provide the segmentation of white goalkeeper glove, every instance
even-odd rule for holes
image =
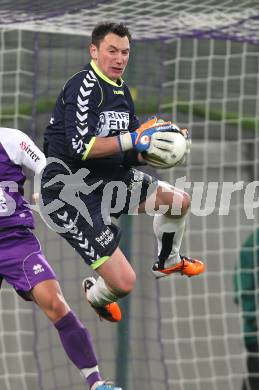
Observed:
[[[146,151],[150,146],[152,135],[158,132],[166,132],[173,131],[175,126],[170,122],[165,122],[159,120],[155,117],[150,120],[142,124],[136,131],[130,132],[125,133],[118,136],[118,140],[122,151],[126,151],[131,149],[135,149],[140,152]]]
[[[150,145],[146,152],[142,152],[142,156],[147,163],[152,166],[158,168],[165,169],[173,167],[177,165],[183,164],[185,157],[187,144],[184,134],[180,131],[175,131],[171,132],[158,132],[152,135]]]
[[[157,132],[152,135],[149,148],[148,147],[147,154],[150,155],[154,155],[162,160],[166,163],[169,163],[174,149],[174,133],[166,132]]]

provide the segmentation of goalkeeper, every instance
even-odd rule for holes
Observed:
[[[151,269],[156,277],[163,277],[177,272],[190,277],[204,272],[204,264],[199,260],[180,255],[179,251],[184,231],[186,215],[190,205],[190,199],[188,194],[142,172],[134,167],[146,164],[142,152],[152,153],[165,158],[174,152],[170,134],[178,129],[171,122],[159,123],[155,118],[140,126],[134,110],[134,106],[129,89],[121,77],[127,65],[129,57],[131,37],[127,27],[122,24],[108,22],[98,24],[92,32],[92,41],[90,48],[91,62],[67,81],[59,96],[52,116],[44,137],[44,149],[46,156],[53,158],[43,173],[42,182],[43,213],[49,224],[61,234],[73,247],[90,267],[98,273],[98,279],[88,278],[83,282],[87,299],[100,316],[111,321],[118,321],[122,317],[116,300],[132,291],[135,281],[135,273],[119,247],[120,231],[107,217],[110,211],[108,206],[110,202],[112,216],[118,217],[135,209],[140,213],[144,213],[154,205],[154,231],[157,241],[159,254]],[[103,201],[105,190],[113,183],[117,183],[117,190],[112,192],[111,197]],[[56,199],[62,199],[63,203],[58,210],[53,210],[46,215],[46,209],[50,210]],[[158,211],[161,205],[167,207],[166,213],[160,215]],[[86,168],[91,172],[87,175],[82,176],[82,168]],[[120,209],[116,208],[118,203],[125,203]],[[181,211],[174,216],[173,208]],[[91,224],[85,218],[90,216]]]

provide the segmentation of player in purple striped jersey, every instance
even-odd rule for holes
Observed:
[[[64,298],[54,272],[42,253],[39,241],[31,231],[34,227],[34,221],[32,213],[24,197],[24,183],[26,179],[22,166],[27,167],[36,174],[40,173],[46,164],[45,156],[28,136],[19,130],[0,127],[0,281],[4,280],[11,285],[22,298],[29,301],[34,301],[47,316],[57,329],[63,347],[68,356],[81,373],[87,386],[92,390],[122,390],[103,381],[100,375],[96,356],[90,334],[70,308]]]

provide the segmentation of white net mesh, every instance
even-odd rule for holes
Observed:
[[[201,256],[206,262],[207,270],[203,277],[189,280],[178,277],[156,282],[148,271],[155,255],[151,222],[148,217],[134,218],[131,236],[131,259],[138,275],[138,283],[131,302],[127,356],[128,383],[123,390],[235,390],[240,388],[247,371],[242,329],[242,313],[235,304],[232,277],[242,241],[257,228],[258,216],[255,207],[253,219],[247,219],[244,197],[248,182],[258,179],[258,71],[259,67],[258,42],[258,25],[259,5],[252,1],[143,1],[115,1],[69,2],[65,0],[54,4],[44,1],[39,5],[31,1],[2,1],[0,9],[1,43],[0,70],[1,125],[19,128],[28,132],[41,146],[42,132],[47,123],[57,95],[67,78],[80,69],[88,60],[87,46],[92,28],[100,20],[126,21],[136,40],[125,79],[133,91],[136,106],[142,120],[156,112],[165,118],[171,118],[192,130],[193,146],[187,166],[156,174],[173,183],[178,178],[185,175],[191,184],[194,208],[190,215],[184,246],[187,254]],[[38,311],[32,318],[31,306],[25,304],[4,284],[1,294],[0,390],[23,390],[38,388],[42,390],[78,390],[84,388],[80,378],[64,354],[55,331]],[[81,261],[68,246],[38,220],[38,232],[45,253],[57,272],[66,297],[73,308],[92,332],[105,376],[116,377],[126,356],[117,356],[117,330],[112,325],[98,322],[86,304],[80,291],[80,281],[88,272]],[[226,197],[221,204],[223,181],[232,182],[244,181],[243,188],[232,194],[228,215],[219,215],[227,206]],[[215,209],[206,201],[206,190],[209,182],[219,183]],[[203,213],[199,203],[199,183],[194,192],[194,183],[205,182],[202,203],[205,208]],[[253,316],[258,319],[258,299]],[[258,281],[254,290],[258,296]]]
[[[162,325],[162,338],[165,348],[165,360],[170,388],[180,390],[240,389],[247,370],[245,350],[243,346],[242,319],[243,314],[234,303],[235,294],[232,281],[235,267],[240,276],[239,254],[240,248],[245,239],[256,230],[258,223],[257,196],[255,192],[247,204],[246,197],[249,191],[249,184],[258,178],[258,71],[259,63],[258,48],[252,45],[227,41],[202,40],[192,39],[168,40],[167,58],[164,62],[165,70],[164,92],[161,110],[171,109],[172,117],[179,123],[191,129],[194,137],[193,147],[187,168],[177,168],[163,176],[172,183],[184,175],[189,183],[192,196],[192,207],[185,239],[185,250],[193,256],[202,256],[206,262],[207,270],[204,276],[195,280],[186,280],[173,278],[161,282]],[[258,271],[257,256],[258,242],[253,249],[255,255],[254,268],[249,265],[243,272],[243,276],[250,274],[255,281],[254,290],[255,297],[245,309],[254,323],[255,339],[258,338],[257,325],[259,308],[257,303],[258,289]],[[250,293],[240,289],[239,295]],[[229,196],[224,192],[229,188]],[[255,310],[250,308],[255,304]]]
[[[76,34],[89,36],[96,23],[105,20],[125,21],[136,39],[154,39],[179,36],[195,36],[206,37],[213,36],[217,38],[226,37],[241,40],[248,40],[252,42],[258,42],[259,35],[258,30],[259,6],[252,0],[231,1],[227,0],[223,1],[209,0],[201,2],[197,0],[174,1],[164,0],[157,2],[150,0],[139,1],[135,0],[115,0],[111,1],[97,1],[83,2],[77,1],[71,6],[70,2],[57,1],[54,5],[44,1],[36,5],[31,1],[26,1],[18,5],[12,1],[6,1],[6,6],[2,6],[0,10],[0,25],[30,30]]]

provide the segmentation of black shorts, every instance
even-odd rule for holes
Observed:
[[[72,179],[70,174],[65,179],[66,183],[58,182],[49,187],[46,179],[43,180],[41,193],[42,197],[41,210],[41,215],[49,227],[54,230],[67,240],[70,245],[82,256],[84,260],[92,269],[96,269],[108,259],[116,249],[119,243],[121,233],[119,228],[111,221],[111,217],[117,218],[123,214],[130,214],[134,212],[142,202],[154,192],[157,187],[157,179],[147,174],[133,168],[128,170],[124,168],[115,174],[92,178],[88,177],[83,180],[79,183]]]

